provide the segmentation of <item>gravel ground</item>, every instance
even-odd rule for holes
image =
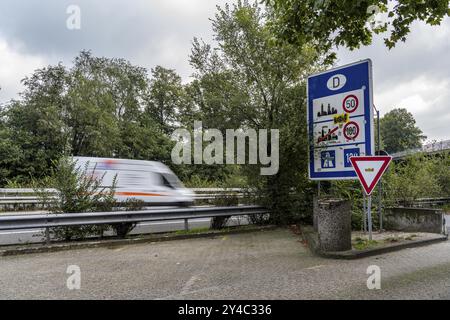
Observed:
[[[450,241],[428,246],[404,250],[379,256],[350,261],[324,259],[312,255],[299,237],[286,228],[277,230],[224,236],[211,239],[195,239],[167,242],[130,245],[117,247],[88,249],[5,257],[0,257],[0,299],[222,299],[450,299]],[[375,264],[381,268],[381,290],[367,290],[367,267]],[[69,290],[65,284],[69,276],[66,272],[69,265],[78,265],[81,271],[81,289]]]

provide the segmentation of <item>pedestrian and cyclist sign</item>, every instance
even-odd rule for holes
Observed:
[[[359,62],[313,75],[308,78],[308,113],[307,117],[310,143],[310,156],[309,173],[310,179],[319,180],[353,179],[358,178],[350,161],[350,157],[372,155],[374,146],[373,137],[373,115],[372,68],[370,59]]]

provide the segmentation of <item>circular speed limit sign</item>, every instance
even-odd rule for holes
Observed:
[[[350,113],[354,112],[358,107],[359,106],[359,102],[358,98],[354,95],[347,95],[343,101],[343,108],[345,112]]]
[[[359,126],[356,122],[352,121],[350,122],[349,122],[344,126],[343,131],[344,137],[348,140],[354,140],[358,137],[360,129],[359,130]]]

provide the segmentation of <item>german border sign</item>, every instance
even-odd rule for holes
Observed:
[[[357,175],[363,187],[366,194],[370,196],[375,187],[388,167],[392,159],[391,156],[351,156],[350,160]]]
[[[308,78],[308,113],[307,117],[310,143],[309,177],[313,180],[326,180],[355,179],[357,176],[350,161],[351,156],[369,156],[374,152],[373,115],[372,67],[371,60],[365,60],[313,75]]]

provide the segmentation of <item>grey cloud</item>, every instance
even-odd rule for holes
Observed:
[[[21,1],[6,0],[0,3],[0,35],[9,42],[19,42],[25,45],[22,49],[27,54],[48,56],[51,61],[54,57],[68,64],[81,49],[91,49],[95,54],[116,57],[123,57],[133,62],[150,68],[162,62],[168,67],[178,68],[183,77],[189,76],[190,70],[187,62],[191,41],[194,36],[209,38],[211,33],[208,18],[213,15],[216,2],[210,1],[179,1],[179,5],[173,1],[151,1],[139,0],[125,1],[115,0],[103,1],[99,0]],[[66,28],[66,21],[69,16],[66,12],[67,7],[72,4],[80,6],[81,12],[81,30],[70,30]],[[173,61],[173,66],[165,57],[170,55],[170,46],[177,54],[177,61]],[[200,3],[204,4],[193,11],[183,12],[183,7]],[[224,1],[216,1],[220,4]]]
[[[419,79],[424,79],[424,85],[430,84],[435,86],[441,84],[450,83],[450,61],[449,57],[450,47],[450,18],[443,20],[442,26],[430,27],[421,22],[413,23],[412,30],[405,43],[398,43],[396,47],[390,50],[385,47],[381,36],[377,37],[372,45],[353,51],[342,49],[338,50],[339,64],[344,64],[362,59],[371,58],[373,62],[375,102],[377,104],[377,96],[385,96],[393,92],[399,93],[397,97],[390,97],[391,105],[378,105],[383,114],[395,107],[403,107],[408,109],[408,105],[395,105],[396,102],[404,101],[413,96],[419,94],[424,101],[424,109],[412,111],[419,126],[432,139],[450,139],[450,126],[446,125],[450,117],[450,88],[441,85],[438,89],[425,91],[412,85]],[[433,92],[438,97],[431,97]]]
[[[408,81],[415,77],[424,75],[435,78],[448,78],[450,75],[450,59],[447,58],[450,51],[450,19],[447,18],[441,26],[434,27],[426,26],[422,23],[415,23],[412,27],[412,31],[405,43],[398,43],[396,47],[390,50],[385,47],[381,36],[377,37],[372,45],[355,51],[350,51],[343,49],[338,52],[342,62],[360,59],[370,57],[374,63],[374,77],[377,82],[377,86],[384,88],[388,88],[401,82]],[[439,40],[437,35],[444,32],[447,34],[447,38],[440,36]]]

